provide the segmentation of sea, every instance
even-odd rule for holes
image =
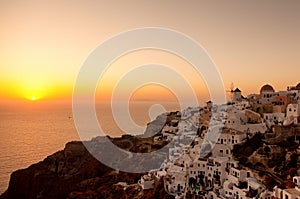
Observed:
[[[41,161],[58,150],[63,150],[66,143],[75,140],[81,140],[76,128],[73,117],[72,107],[71,103],[54,103],[56,104],[33,102],[21,106],[9,104],[0,106],[0,195],[7,189],[11,173],[16,170],[26,168],[32,164]],[[127,106],[133,122],[144,129],[149,121],[154,120],[155,116],[165,111],[174,111],[182,109],[177,102],[171,101],[158,102],[154,101],[137,101],[129,104],[120,104],[123,106]],[[112,113],[111,104],[108,102],[96,104],[96,112],[99,123],[103,132],[112,137],[118,137],[125,133],[134,134],[140,134],[144,132],[134,132],[135,129],[129,130],[133,126],[130,122],[124,132],[117,124]],[[92,136],[98,136],[97,132]],[[133,132],[127,132],[128,130]]]

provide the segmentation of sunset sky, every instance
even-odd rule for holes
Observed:
[[[30,100],[49,99],[70,99],[75,80],[82,64],[92,50],[112,36],[131,29],[146,27],[158,27],[174,29],[191,37],[204,47],[218,68],[223,79],[225,88],[229,90],[231,82],[242,90],[244,94],[257,93],[262,85],[268,83],[274,86],[275,90],[285,90],[287,85],[295,85],[300,82],[300,1],[296,0],[281,1],[277,0],[227,1],[176,1],[172,0],[162,1],[97,1],[62,1],[21,1],[9,0],[0,2],[0,95],[1,100],[19,100],[26,99]],[[199,98],[210,99],[204,82],[201,77],[194,73],[188,63],[178,57],[165,52],[147,50],[129,54],[116,61],[103,79],[103,88],[99,89],[99,96],[109,96],[114,85],[124,72],[136,65],[151,63],[161,63],[178,69],[190,82],[195,89]],[[159,89],[155,86],[149,86],[140,89],[135,94],[137,99],[159,98],[168,99],[172,94],[164,89]]]

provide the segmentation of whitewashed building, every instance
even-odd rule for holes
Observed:
[[[224,129],[221,133],[218,139],[217,145],[218,144],[223,144],[230,147],[232,150],[233,145],[238,144],[244,141],[245,141],[246,137],[246,133],[237,131],[238,130],[230,129]],[[229,154],[228,152],[227,154]]]
[[[264,113],[263,118],[264,116],[264,120],[266,124],[269,128],[273,125],[278,125],[283,124],[286,118],[285,115],[285,113],[277,112],[275,113]]]
[[[151,189],[154,187],[154,180],[150,174],[148,175],[146,175],[142,176],[138,183],[144,190]]]
[[[264,190],[264,186],[255,179],[250,171],[242,170],[235,168],[230,168],[229,174],[226,181],[225,181],[223,185],[223,189],[221,190],[221,194],[226,198],[232,198],[245,199],[258,197],[263,190]]]
[[[297,124],[299,123],[300,109],[299,104],[289,104],[287,107],[286,120],[284,124],[286,125],[293,124],[291,123]]]
[[[281,189],[276,186],[274,187],[273,192],[273,198],[276,199],[300,199],[300,176],[296,176],[292,178],[295,185],[295,188],[287,189]]]

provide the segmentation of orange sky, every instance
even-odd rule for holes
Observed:
[[[92,50],[99,44],[113,35],[131,29],[152,26],[174,29],[193,38],[205,48],[218,68],[224,82],[225,88],[229,89],[231,82],[242,90],[244,94],[257,93],[262,85],[266,83],[273,85],[276,90],[284,90],[289,85],[294,85],[300,82],[299,74],[300,70],[300,1],[294,0],[281,1],[277,0],[255,1],[200,1],[196,0],[187,2],[170,0],[164,1],[131,1],[125,5],[124,1],[55,1],[0,1],[0,25],[1,29],[0,38],[0,96],[2,100],[19,99],[59,99],[63,98],[70,99],[75,79],[82,64]],[[190,81],[200,100],[209,100],[209,94],[202,78],[196,75],[188,64],[176,56],[164,52],[152,51],[130,53],[116,61],[101,81],[103,86],[98,88],[98,96],[109,96],[114,85],[124,72],[136,65],[151,63],[160,63],[165,64],[176,69]],[[168,99],[172,95],[166,90],[148,86],[140,89],[135,95],[135,99],[154,98]],[[130,83],[125,81],[124,86]]]

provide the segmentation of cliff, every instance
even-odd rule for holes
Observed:
[[[103,151],[107,143],[103,142],[103,137],[97,137],[89,141],[82,142],[80,141],[75,141],[67,143],[64,149],[49,156],[39,163],[34,164],[27,168],[18,170],[12,173],[7,191],[0,196],[0,199],[34,199],[38,198],[45,199],[80,199],[89,198],[93,199],[104,198],[143,198],[147,199],[154,198],[174,198],[165,192],[162,179],[154,184],[154,188],[150,190],[143,190],[137,183],[144,173],[128,173],[115,170],[103,164],[90,154],[86,147],[94,151]],[[138,153],[146,153],[158,150],[169,143],[166,142],[154,143],[152,135],[159,133],[165,124],[175,118],[179,119],[176,112],[167,114],[163,114],[159,116],[153,121],[148,124],[147,129],[143,137],[136,137],[128,135],[124,135],[120,138],[114,138],[106,137],[115,145],[127,151]],[[149,158],[142,159],[144,165],[155,165],[157,158],[164,158],[164,153],[157,156],[153,156],[153,159]],[[127,164],[130,168],[130,162],[135,161],[135,155],[131,157],[125,156],[120,162]],[[106,155],[113,159],[119,158],[114,156],[113,152],[108,152]]]
[[[145,191],[138,185],[136,185],[142,174],[119,172],[112,169],[104,165],[97,160],[87,151],[82,142],[77,141],[67,143],[64,149],[49,156],[42,161],[27,168],[16,171],[11,174],[8,190],[0,197],[2,199],[31,199],[35,198],[52,199],[68,198],[69,199],[96,198],[171,198],[164,190],[162,181],[156,183],[154,189]],[[158,145],[151,145],[151,139],[140,139],[127,135],[120,138],[109,138],[112,142],[120,147],[126,148],[132,151],[138,151],[144,148],[146,143],[148,148],[152,146],[151,150],[155,150]],[[124,182],[128,184],[135,184],[127,187],[126,190],[123,186],[116,184],[119,182]],[[131,142],[132,146],[128,146],[127,142]],[[90,143],[95,142],[94,138]]]

